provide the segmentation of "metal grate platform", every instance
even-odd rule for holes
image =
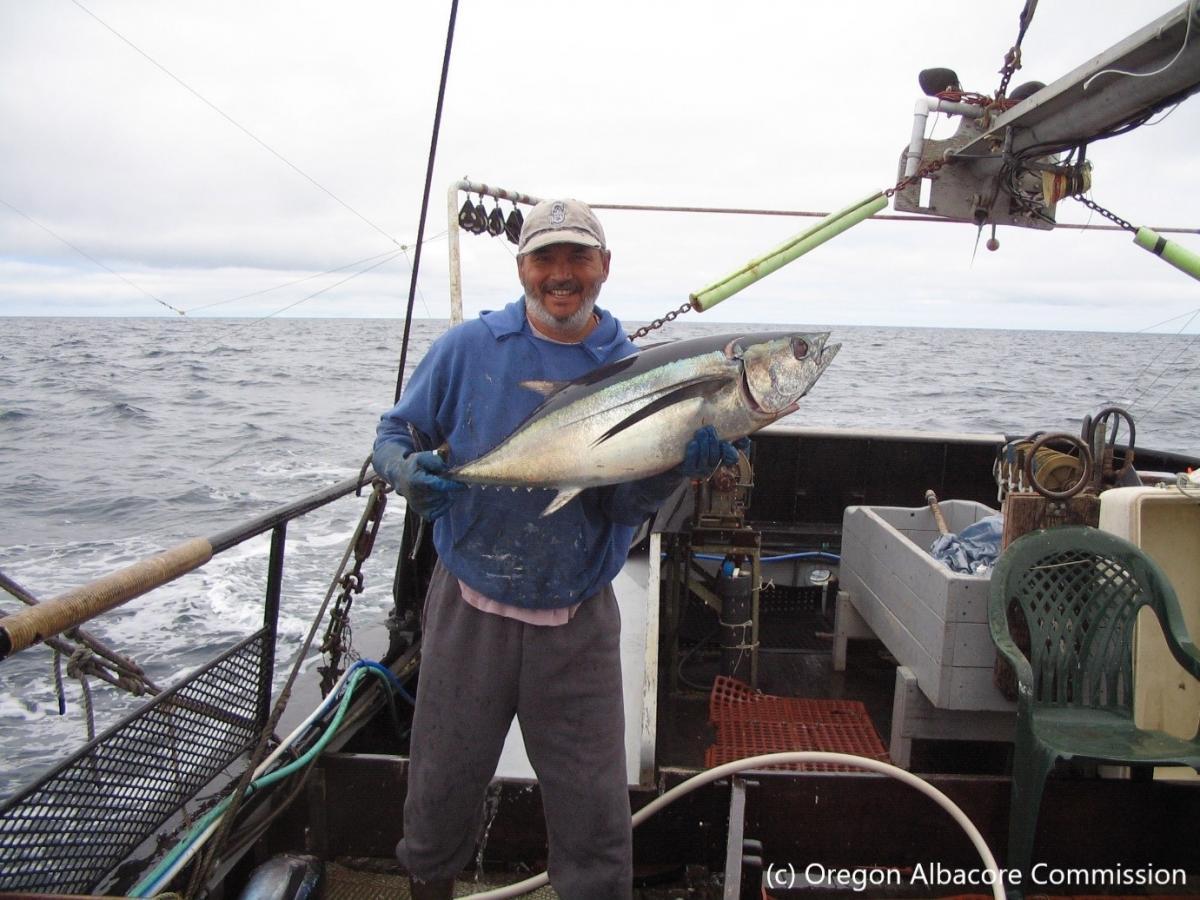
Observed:
[[[266,633],[261,632],[240,643],[181,684],[164,692],[84,747],[64,763],[0,807],[0,890],[60,893],[87,893],[137,846],[253,743],[260,729],[260,682]]]

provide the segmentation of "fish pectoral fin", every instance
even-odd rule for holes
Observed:
[[[549,397],[570,383],[569,381],[535,380],[528,380],[519,382],[520,386],[538,393],[545,397]]]
[[[578,495],[584,489],[580,487],[560,489],[554,498],[541,513],[541,517],[549,516],[563,507]]]
[[[595,447],[636,424],[676,404],[698,398],[710,398],[732,382],[732,378],[727,372],[716,375],[706,375],[683,382],[644,405],[622,420],[591,443]]]

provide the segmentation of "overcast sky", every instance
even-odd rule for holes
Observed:
[[[366,263],[286,287],[279,286],[413,244],[450,2],[183,2],[179,0],[0,0],[0,314],[176,316],[165,304],[201,316],[316,316],[401,316],[408,288],[412,250],[337,286]],[[558,0],[461,0],[421,269],[418,316],[447,316],[446,191],[461,176],[541,196],[574,196],[591,202],[831,210],[895,183],[898,156],[909,139],[919,69],[940,64],[956,69],[966,90],[994,93],[1004,52],[1015,40],[1022,0],[894,2],[562,2]],[[976,233],[969,225],[865,222],[705,315],[710,320],[778,323],[1138,330],[1200,308],[1197,283],[1134,246],[1126,233],[999,230],[1000,251],[973,253]],[[812,223],[806,219],[606,211],[614,265],[600,302],[627,320],[647,320]],[[1193,98],[1159,123],[1090,147],[1094,199],[1137,224],[1194,227],[1200,101]],[[1013,79],[1052,81],[1179,4],[1165,0],[1052,0],[1041,3],[1023,44],[1024,67]],[[464,285],[467,314],[502,304],[518,293],[511,247],[501,239],[463,235]],[[1102,222],[1076,202],[1058,207],[1062,222]],[[63,244],[15,208],[125,279]],[[1184,235],[1180,242],[1200,252],[1200,237]]]

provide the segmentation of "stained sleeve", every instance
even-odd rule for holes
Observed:
[[[374,470],[394,485],[394,479],[388,474],[414,449],[435,449],[442,441],[437,417],[443,400],[440,385],[445,384],[442,348],[435,342],[414,372],[399,402],[379,419],[373,449]]]

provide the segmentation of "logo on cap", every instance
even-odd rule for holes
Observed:
[[[553,204],[550,214],[550,223],[554,225],[560,225],[566,220],[566,207],[564,203],[560,201]]]

